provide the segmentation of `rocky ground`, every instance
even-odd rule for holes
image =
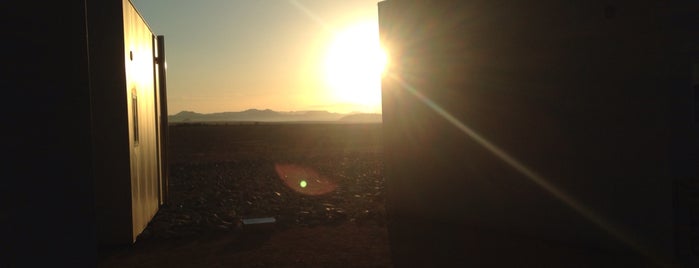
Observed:
[[[252,124],[248,125],[188,125],[170,126],[169,201],[158,212],[134,245],[102,249],[101,267],[265,267],[391,267],[385,222],[383,164],[381,156],[380,124],[349,125],[283,124]],[[247,225],[244,220],[256,218],[273,218],[275,223]]]
[[[161,209],[141,238],[148,239],[180,237],[202,232],[225,231],[240,229],[243,218],[275,217],[278,228],[286,228],[335,224],[346,221],[353,222],[367,222],[384,225],[383,196],[383,181],[381,169],[381,161],[374,155],[352,154],[308,160],[296,165],[312,166],[321,173],[330,178],[337,185],[331,193],[316,196],[305,194],[292,187],[287,186],[275,171],[275,164],[270,161],[242,160],[238,161],[207,163],[177,164],[172,167],[170,188],[171,192],[169,205]],[[310,188],[315,178],[310,177],[306,188]]]

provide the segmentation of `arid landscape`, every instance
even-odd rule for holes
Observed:
[[[176,124],[169,127],[169,198],[134,244],[100,249],[100,267],[391,267],[384,206],[384,186],[381,133],[381,124],[261,123],[225,124]],[[248,219],[273,218],[274,223],[247,224]]]

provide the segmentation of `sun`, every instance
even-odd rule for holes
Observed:
[[[384,50],[380,47],[377,22],[365,21],[351,26],[337,33],[326,54],[324,67],[326,83],[332,91],[333,96],[337,102],[356,104],[368,107],[380,107],[381,101],[381,78],[387,63],[387,56]]]

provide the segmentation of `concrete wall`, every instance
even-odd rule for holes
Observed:
[[[696,52],[696,38],[692,35],[690,10],[697,7],[687,2],[660,4],[649,1],[624,2],[592,1],[412,1],[390,0],[378,3],[382,43],[389,52],[391,64],[383,81],[383,108],[387,170],[389,229],[396,262],[405,264],[444,260],[478,263],[518,263],[575,262],[609,265],[610,258],[625,266],[630,263],[672,263],[676,257],[674,188],[677,180],[696,179],[696,124],[692,120],[691,56]]]

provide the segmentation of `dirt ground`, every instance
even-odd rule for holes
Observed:
[[[261,124],[198,125],[194,124],[172,125],[169,130],[169,198],[134,244],[100,248],[100,267],[391,267],[390,248],[386,229],[381,132],[381,124]],[[275,223],[257,224],[246,224],[246,220],[255,218],[273,218]]]

